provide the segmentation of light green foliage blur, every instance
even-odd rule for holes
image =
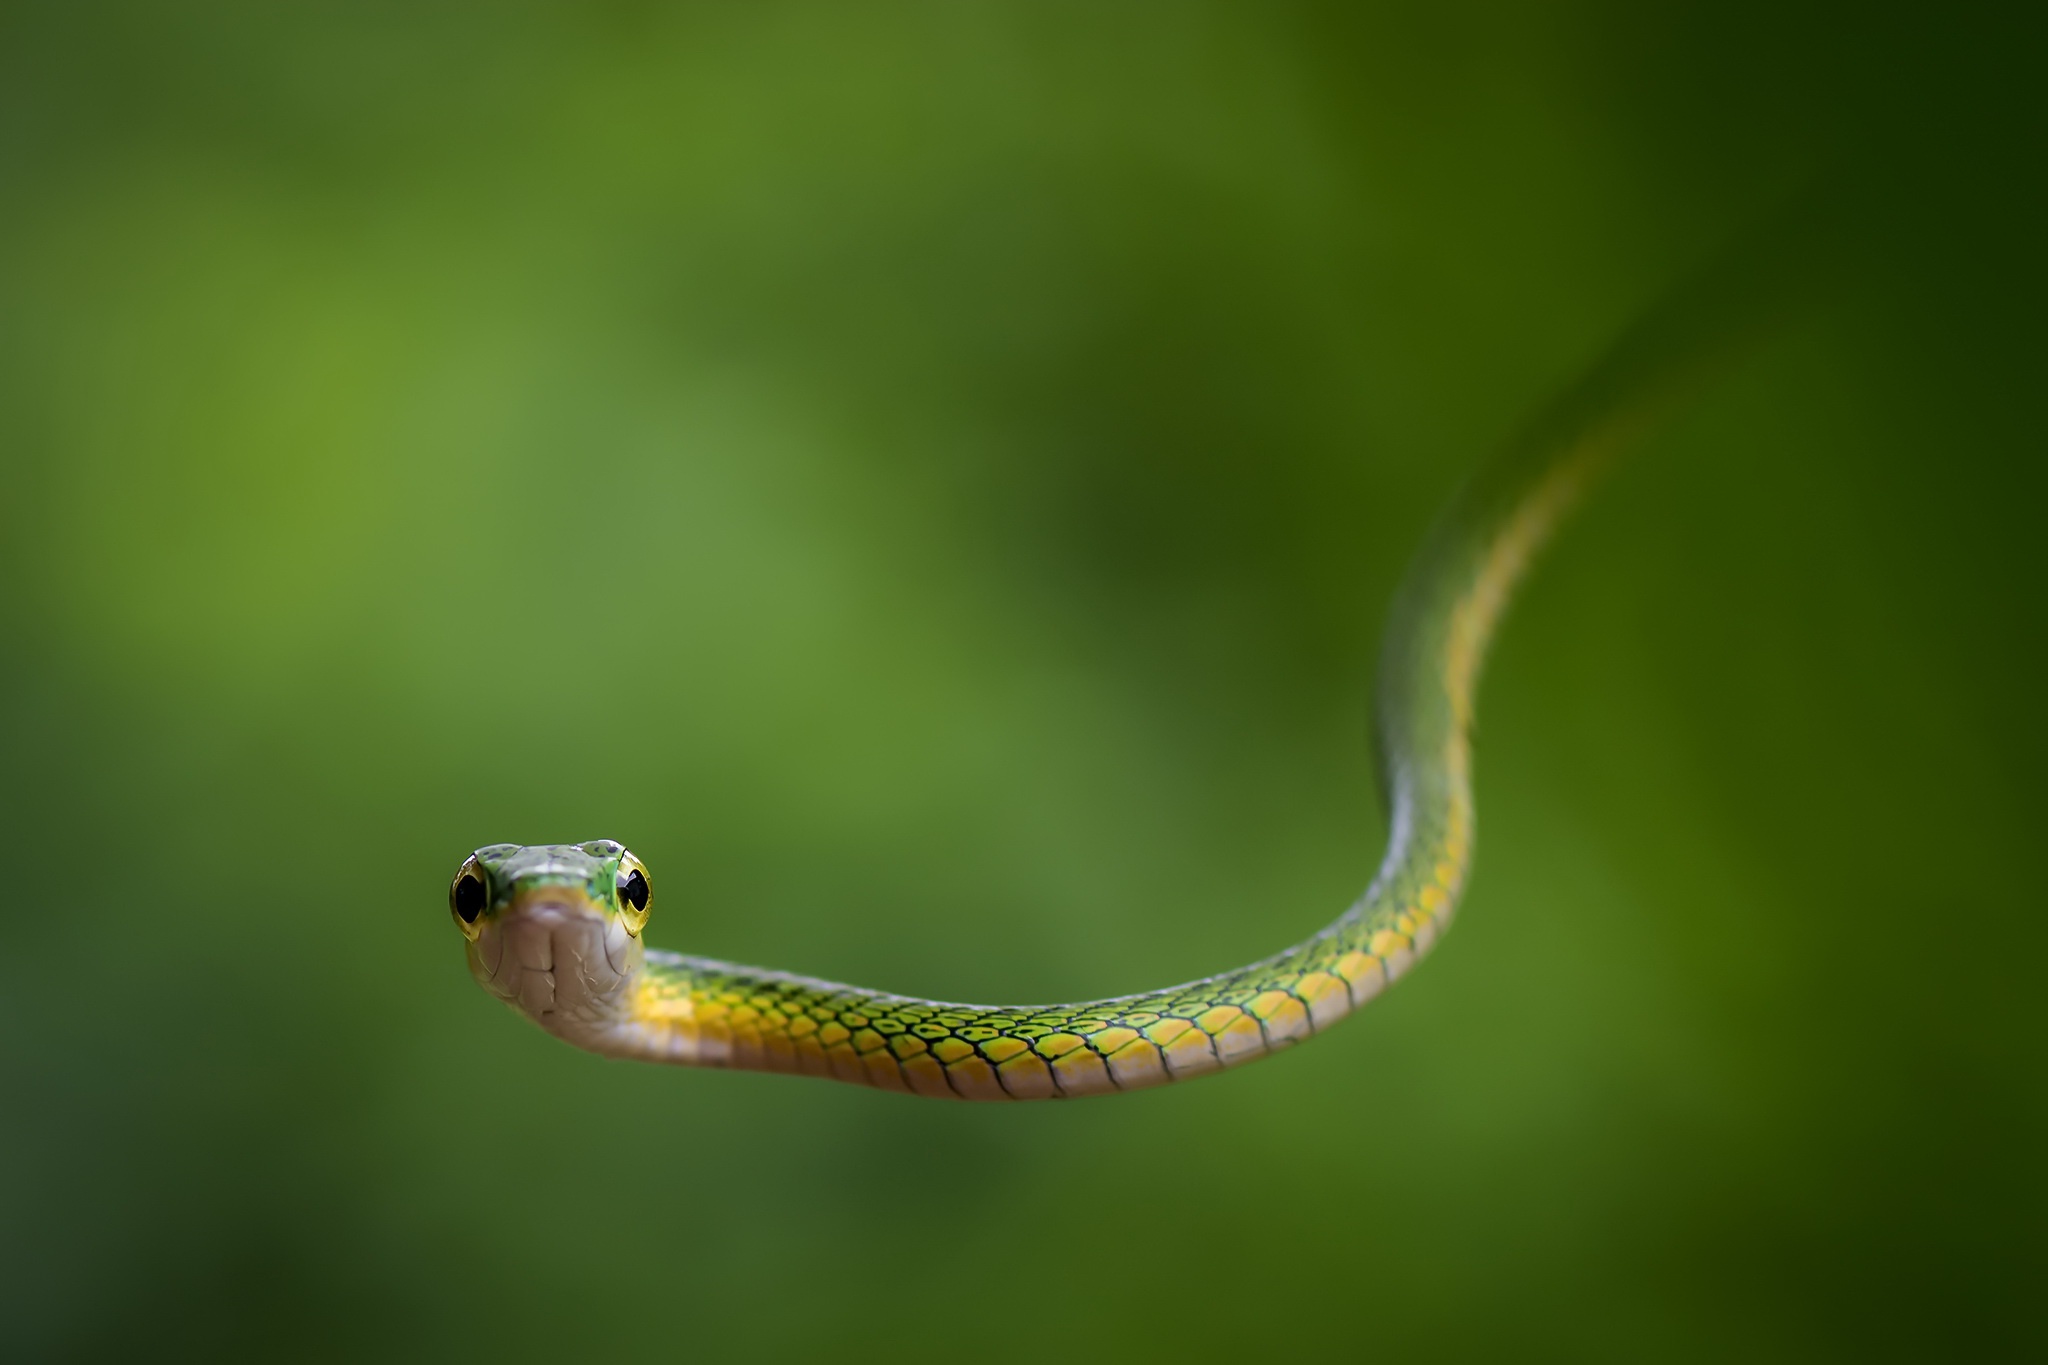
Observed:
[[[1,980],[0,1219],[7,1354],[38,1357],[1005,1360],[2014,1358],[2039,1345],[2044,1199],[2041,620],[2038,214],[2019,136],[2039,102],[1992,65],[2016,36],[1761,6],[1563,5],[9,5],[0,17],[0,804],[13,865]],[[1873,263],[1662,431],[1574,527],[1509,623],[1482,698],[1477,877],[1455,934],[1401,989],[1326,1039],[1237,1075],[1108,1102],[955,1108],[813,1082],[607,1064],[553,1042],[475,990],[444,908],[445,881],[476,844],[621,838],[654,870],[653,943],[954,999],[1058,1000],[1154,986],[1244,962],[1315,929],[1363,887],[1380,851],[1366,712],[1381,612],[1408,555],[1463,473],[1642,309],[1815,171],[1859,155]]]

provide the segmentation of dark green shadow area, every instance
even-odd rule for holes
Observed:
[[[0,957],[0,1313],[21,1358],[1584,1360],[2016,1359],[2042,1348],[2048,1061],[2041,986],[2043,471],[2037,40],[2011,16],[1578,0],[1564,5],[8,6],[0,10],[0,810],[14,869]],[[813,1082],[603,1064],[496,1009],[467,979],[443,888],[474,845],[619,837],[649,862],[660,891],[653,943],[957,999],[1065,999],[1158,985],[1247,961],[1323,924],[1361,888],[1380,852],[1366,725],[1377,630],[1403,563],[1460,477],[1656,298],[1816,177],[1839,176],[1848,280],[1664,428],[1569,533],[1508,625],[1482,698],[1477,877],[1456,931],[1413,979],[1327,1039],[1231,1077],[1111,1101],[998,1110],[930,1105]]]

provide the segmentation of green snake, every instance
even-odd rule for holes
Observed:
[[[1468,878],[1474,846],[1471,739],[1474,688],[1489,640],[1522,573],[1594,473],[1748,329],[1748,310],[1715,301],[1709,287],[1662,307],[1469,481],[1417,553],[1395,601],[1384,637],[1374,710],[1379,776],[1389,827],[1384,859],[1363,896],[1320,933],[1266,959],[1184,984],[1120,997],[1057,1005],[995,1006],[936,1001],[655,949],[642,942],[653,904],[649,870],[619,842],[478,848],[463,864],[450,887],[449,904],[476,981],[554,1036],[600,1055],[677,1064],[805,1074],[923,1096],[977,1100],[1055,1099],[1142,1089],[1219,1071],[1277,1052],[1332,1026],[1399,980],[1445,934]]]

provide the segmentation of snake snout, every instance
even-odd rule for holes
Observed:
[[[554,1033],[578,1034],[609,1022],[621,1012],[631,964],[627,936],[616,920],[575,903],[542,900],[518,905],[485,927],[470,950],[472,973],[483,987]]]

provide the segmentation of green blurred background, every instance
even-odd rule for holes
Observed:
[[[998,1359],[1991,1359],[2042,1347],[2048,1072],[2041,994],[2042,301],[2033,35],[1957,11],[1911,24],[1850,6],[1409,3],[1359,5],[7,5],[0,38],[0,796],[16,888],[6,920],[0,1200],[9,1355]],[[1360,890],[1380,852],[1365,707],[1384,604],[1422,530],[1464,472],[1643,308],[1808,177],[1847,162],[1849,288],[1737,367],[1590,507],[1509,623],[1484,696],[1478,874],[1458,930],[1415,978],[1332,1037],[1229,1078],[1107,1102],[982,1110],[778,1078],[608,1065],[553,1042],[476,991],[443,908],[446,879],[475,844],[622,838],[655,869],[655,943],[950,998],[1063,999],[1151,986],[1235,965],[1311,931]]]

